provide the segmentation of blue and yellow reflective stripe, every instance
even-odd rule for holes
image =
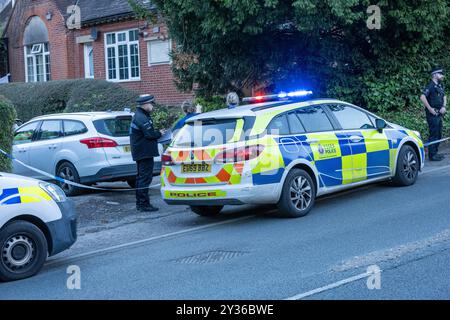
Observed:
[[[0,195],[0,205],[8,205],[19,204],[32,203],[36,203],[44,201],[50,201],[51,197],[43,190],[39,187],[21,187],[15,188],[3,189]]]

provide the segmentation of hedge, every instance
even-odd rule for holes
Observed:
[[[68,112],[93,111],[122,110],[126,107],[132,107],[139,94],[122,87],[118,84],[112,83],[103,80],[83,79],[79,80],[67,80],[53,81],[42,83],[15,83],[0,85],[0,94],[11,100],[16,109],[17,115],[22,121],[27,121],[34,117],[46,114]]]
[[[97,111],[120,111],[125,108],[129,108],[133,111],[136,107],[136,101],[138,94],[117,84],[102,80],[84,79],[70,80],[53,81],[42,83],[15,83],[0,85],[0,95],[3,95],[12,101],[16,109],[18,118],[25,122],[37,116],[55,113],[82,112]],[[152,116],[157,129],[170,128],[180,115],[180,109],[167,107],[161,105],[157,105]]]
[[[11,102],[4,97],[0,95],[0,117],[2,124],[0,127],[0,148],[6,152],[11,153],[12,147],[13,133],[13,129],[14,121],[16,117],[16,113],[14,108]],[[11,163],[8,158],[1,154],[0,155],[0,171],[4,171],[8,172],[11,168]]]

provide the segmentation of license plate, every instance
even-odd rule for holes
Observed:
[[[131,152],[131,146],[129,145],[123,147],[124,152],[128,153]]]
[[[183,164],[182,167],[182,173],[210,173],[212,168],[210,164]]]

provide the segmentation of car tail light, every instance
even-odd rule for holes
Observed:
[[[94,137],[92,138],[88,138],[80,140],[80,143],[87,145],[88,149],[101,148],[105,148],[116,147],[118,146],[117,142],[111,139],[99,137]]]
[[[255,145],[253,146],[249,146],[226,150],[216,156],[215,161],[217,163],[231,163],[247,161],[257,158],[264,150],[264,145]]]
[[[166,153],[161,156],[161,161],[162,165],[167,166],[172,166],[174,163],[172,158],[170,154],[169,154]]]

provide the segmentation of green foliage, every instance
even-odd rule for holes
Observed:
[[[155,108],[151,115],[155,128],[160,129],[168,129],[172,128],[173,124],[180,118],[181,114],[181,112],[179,108],[175,107],[167,107],[159,105],[155,105]]]
[[[226,108],[226,102],[224,97],[222,96],[213,96],[208,98],[198,97],[196,98],[194,104],[197,105],[201,105],[202,107],[202,112],[208,112],[222,109]]]
[[[17,112],[18,117],[23,121],[27,121],[34,117],[47,114],[66,112],[120,110],[126,107],[133,107],[138,94],[126,89],[117,84],[101,80],[72,80],[52,81],[44,83],[17,83],[5,84],[0,86],[0,95],[3,95],[13,102]]]
[[[11,102],[2,96],[0,96],[0,118],[2,121],[2,125],[0,128],[0,148],[6,152],[11,154],[13,135],[13,128],[14,122],[16,115],[14,108]],[[9,159],[3,155],[0,154],[0,171],[4,171],[8,172],[11,168],[11,163]]]
[[[429,79],[429,71],[434,65],[450,66],[449,38],[450,32],[450,0],[422,1],[395,1],[381,0],[377,3],[381,10],[381,30],[370,30],[366,25],[369,15],[366,8],[375,3],[368,0],[326,0],[322,1],[304,0],[153,0],[159,11],[165,18],[171,34],[177,45],[173,53],[173,69],[179,89],[190,90],[197,84],[198,96],[208,98],[223,94],[230,90],[239,91],[249,87],[264,85],[269,92],[304,88],[312,89],[317,95],[343,99],[377,112],[401,114],[405,110],[420,110],[421,106],[418,98]],[[416,114],[423,121],[424,117],[422,112]]]

